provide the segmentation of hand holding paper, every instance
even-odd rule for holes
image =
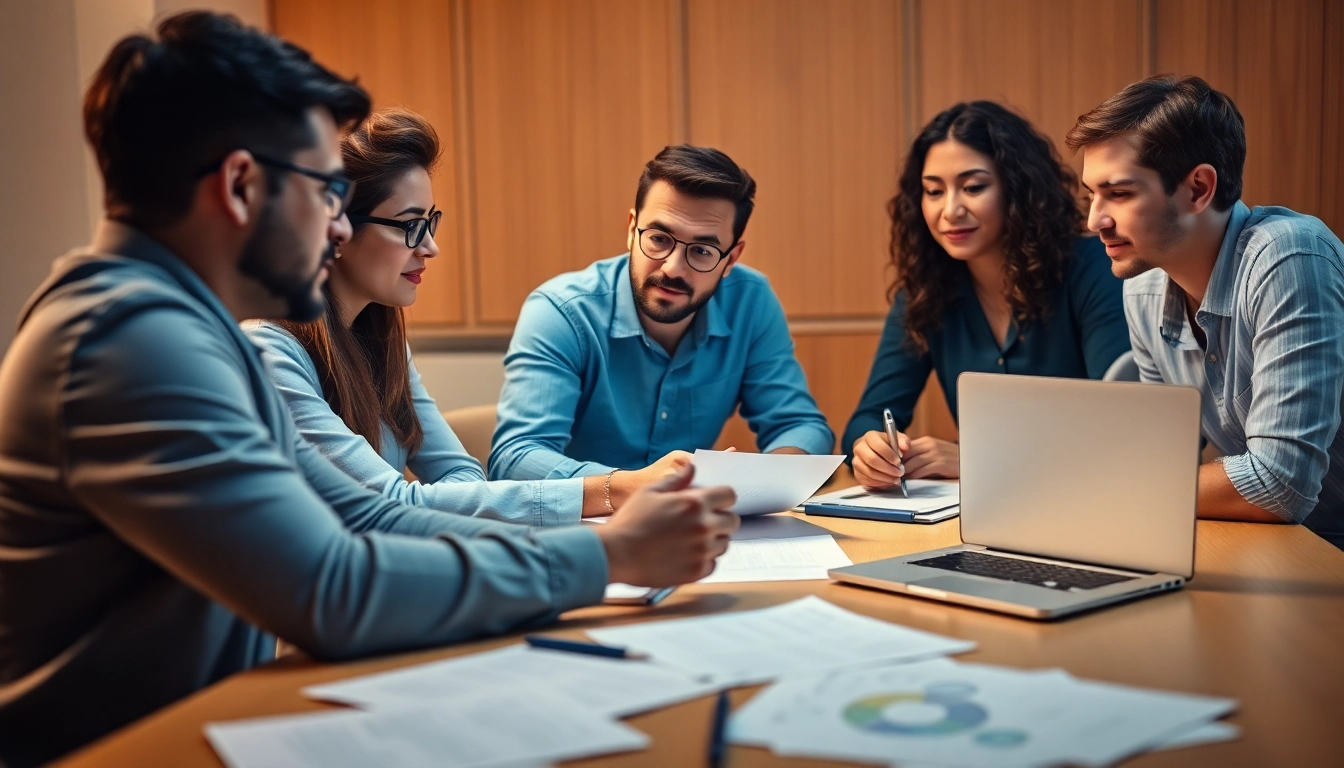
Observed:
[[[742,516],[766,514],[792,509],[811,495],[826,482],[843,460],[844,456],[834,455],[762,454],[750,453],[709,451],[701,449],[693,454],[696,470],[695,485],[703,487],[726,485],[732,487],[737,496],[736,504],[728,510]]]

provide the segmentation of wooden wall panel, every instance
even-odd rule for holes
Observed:
[[[790,318],[881,317],[887,311],[883,295],[888,229],[884,205],[895,189],[896,160],[904,149],[900,3],[884,0],[689,0],[687,12],[690,142],[720,148],[749,171],[758,182],[757,207],[746,233],[745,262],[766,271]]]
[[[458,151],[455,134],[453,43],[450,0],[382,0],[375,6],[364,0],[327,0],[321,1],[277,0],[271,5],[275,32],[309,50],[318,61],[346,77],[356,77],[371,92],[377,107],[402,106],[419,112],[435,126],[444,154],[433,180],[436,203],[443,212],[437,239],[441,252],[430,264],[410,316],[412,322],[421,325],[461,324],[465,318],[463,307],[463,248],[459,238]]]
[[[799,335],[795,337],[796,354],[805,372],[810,390],[839,442],[862,394],[877,347],[879,334],[856,334]],[[909,433],[916,436],[927,435],[955,441],[958,433],[937,380],[933,376],[916,406]],[[734,445],[740,450],[758,450],[754,437],[746,423],[740,416],[734,415],[726,425],[716,446],[721,449]],[[848,449],[837,444],[836,450],[841,453]]]
[[[1324,55],[1321,136],[1321,170],[1320,215],[1336,234],[1344,238],[1344,2],[1329,2],[1325,6],[1324,40]]]
[[[1338,148],[1344,137],[1344,126],[1339,105],[1339,49],[1344,43],[1336,20],[1333,39],[1326,24],[1328,6],[1333,21],[1338,13],[1338,4],[1317,0],[1163,0],[1157,4],[1156,43],[1158,71],[1199,76],[1234,99],[1246,122],[1248,152],[1243,181],[1243,199],[1250,205],[1281,205],[1322,217],[1338,231],[1344,221],[1331,193],[1344,167]],[[1325,90],[1328,83],[1336,90],[1333,99]]]
[[[1050,138],[1062,155],[1078,169],[1082,161],[1070,156],[1062,140],[1079,115],[1148,73],[1145,4],[1140,0],[1021,0],[990,4],[975,0],[942,0],[919,5],[919,125],[960,100],[987,99],[1010,105]]]
[[[684,137],[681,17],[675,0],[569,0],[470,0],[467,4],[471,116],[479,317],[481,324],[512,324],[526,295],[546,279],[625,251],[625,224],[643,165],[665,146]]]

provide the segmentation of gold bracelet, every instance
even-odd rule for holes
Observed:
[[[615,468],[607,473],[604,485],[604,501],[606,509],[610,512],[614,513],[615,510],[612,504],[610,494],[612,476],[621,469]]]

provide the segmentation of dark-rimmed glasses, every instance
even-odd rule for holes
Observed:
[[[339,218],[345,211],[353,196],[355,185],[354,181],[342,175],[331,175],[262,154],[253,152],[252,157],[260,163],[282,170],[300,174],[324,183],[323,192],[326,211],[332,220]],[[200,170],[197,174],[197,178],[201,178],[219,169],[223,163],[222,159]]]
[[[372,223],[402,229],[405,234],[405,245],[412,250],[419,246],[427,232],[431,235],[436,234],[442,211],[432,210],[427,217],[420,217],[409,219],[395,219],[379,217],[363,214],[350,214],[349,218],[352,224]]]
[[[677,245],[685,246],[685,259],[688,266],[695,271],[705,273],[712,272],[737,243],[725,250],[709,244],[681,241],[664,231],[653,228],[636,229],[640,250],[645,256],[653,260],[662,261],[668,258],[674,251]]]

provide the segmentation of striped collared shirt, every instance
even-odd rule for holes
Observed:
[[[1189,325],[1184,291],[1157,268],[1125,283],[1125,306],[1132,344],[1143,380],[1193,386],[1202,391],[1202,435],[1226,456],[1222,461],[1235,488],[1246,500],[1291,522],[1300,522],[1337,545],[1344,545],[1344,435],[1340,430],[1344,383],[1344,244],[1319,220],[1278,206],[1249,209],[1239,201],[1234,207],[1205,296],[1195,318],[1207,339],[1201,347]]]

